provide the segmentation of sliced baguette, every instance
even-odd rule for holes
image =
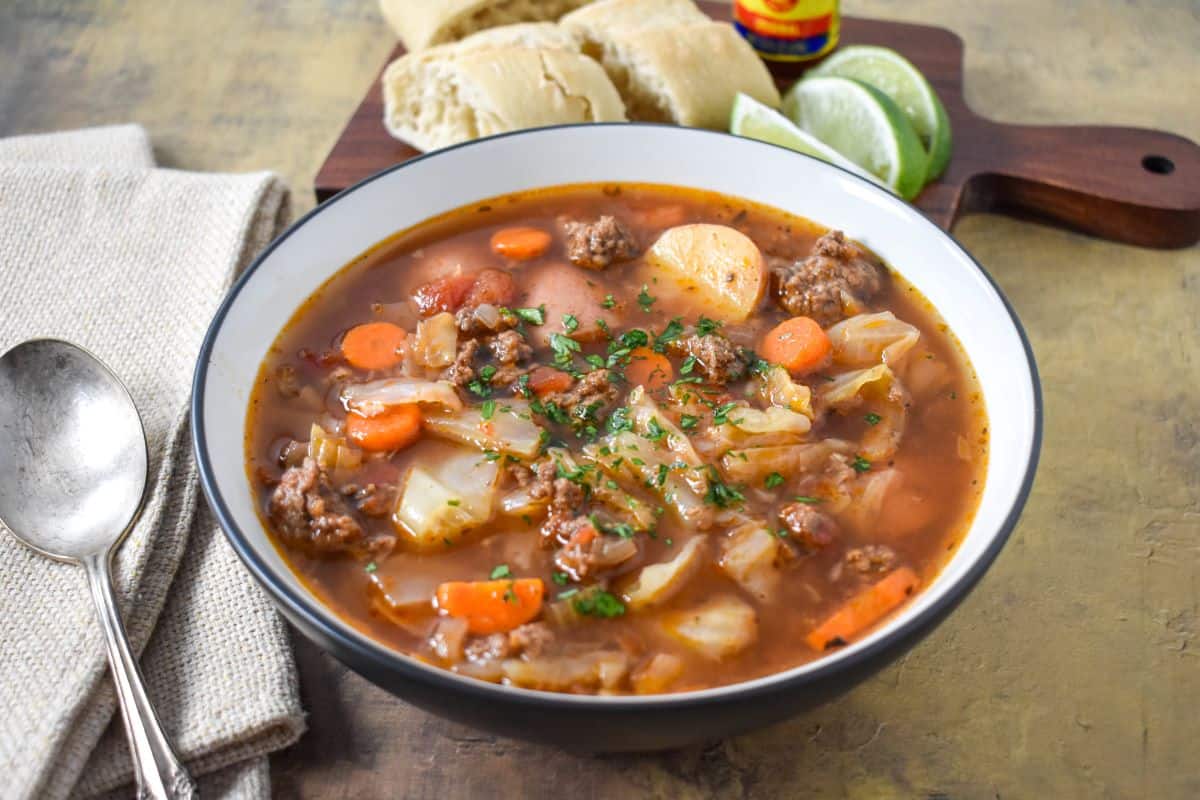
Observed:
[[[624,100],[631,119],[725,129],[737,92],[743,92],[776,109],[782,100],[767,69],[749,44],[728,24],[714,22],[689,0],[601,0],[564,16],[559,24],[578,35],[585,53],[600,60]]]
[[[381,13],[411,54],[434,45],[457,41],[480,30],[521,22],[555,20],[564,14],[586,4],[592,0],[380,0]]]
[[[391,135],[426,151],[497,133],[555,124],[627,120],[622,100],[601,66],[584,55],[561,48],[506,46],[492,48],[463,43],[403,57],[389,65],[383,76],[384,124]]]

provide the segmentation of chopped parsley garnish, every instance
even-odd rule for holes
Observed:
[[[674,317],[668,324],[661,334],[656,337],[654,345],[654,350],[660,353],[666,351],[666,346],[671,342],[677,340],[682,334],[684,330],[680,317]]]
[[[614,595],[606,591],[602,591],[576,598],[573,602],[573,607],[576,612],[582,615],[606,618],[612,618],[622,616],[626,610],[624,603]]]
[[[682,363],[680,369],[680,374],[685,375],[689,375],[694,369],[697,363],[695,356],[689,355]]]
[[[739,406],[736,402],[730,402],[714,408],[714,424],[719,425],[725,424],[728,420],[728,414]]]
[[[581,483],[586,475],[593,469],[592,465],[581,465],[568,470],[560,460],[556,464],[556,471],[557,477],[566,479],[575,483]]]
[[[531,324],[538,325],[544,324],[545,320],[545,305],[534,308],[530,307],[513,309],[513,313],[522,320]]]
[[[554,362],[560,366],[570,365],[573,359],[573,354],[581,350],[581,345],[573,339],[558,333],[552,333],[549,338],[550,346],[555,355]]]
[[[606,367],[606,362],[604,358],[596,354],[589,354],[585,356],[585,361],[595,369],[600,369]]]
[[[664,484],[669,471],[668,465],[660,464],[658,467],[657,472],[651,482],[653,485],[661,488]]]
[[[450,499],[446,501],[448,506],[455,507],[460,506],[461,502],[459,499]]]
[[[377,564],[373,561],[370,561],[364,568],[365,572],[369,574],[376,572],[377,568]]]
[[[570,419],[566,412],[554,400],[541,405],[542,412],[548,419],[558,424],[570,424]]]
[[[551,577],[553,582],[558,585],[565,585],[569,582],[569,577],[565,572],[553,571]]]
[[[515,605],[519,605],[520,601],[513,588],[514,584],[510,582],[504,593],[503,598],[505,602]]]
[[[697,425],[699,421],[699,417],[689,414],[683,414],[680,419],[680,428],[686,431],[694,429]]]
[[[494,580],[508,578],[512,576],[509,566],[503,563],[494,567],[489,574],[489,579]]]
[[[746,350],[745,352],[749,354],[749,362],[748,369],[751,374],[765,378],[772,368],[772,364],[764,359],[754,355],[752,351]]]
[[[595,322],[596,326],[604,333],[607,338],[611,339],[612,337],[610,329],[606,321],[602,318],[597,318]]]
[[[496,407],[495,399],[486,399],[481,406],[480,413],[483,420],[489,420],[493,417]]]
[[[784,476],[778,472],[772,472],[766,476],[764,484],[767,489],[772,489],[784,484]]]
[[[557,594],[556,599],[561,600],[567,599],[578,594],[580,590],[578,587],[573,587]],[[555,573],[559,575],[564,573]]]
[[[645,461],[640,458],[636,457],[631,457],[631,463],[639,467],[645,466]]]
[[[711,334],[718,330],[723,324],[723,322],[711,319],[705,316],[701,316],[696,326],[697,333],[701,336],[706,336]]]
[[[642,436],[651,441],[660,441],[666,436],[667,432],[660,424],[656,417],[651,417],[647,424],[647,432]]]
[[[619,489],[619,485],[613,480],[610,479],[606,481],[605,486],[609,489],[614,491]]]
[[[485,461],[489,462],[493,462],[497,461],[501,458],[501,454],[497,451],[491,450],[484,450],[484,457]]]
[[[606,309],[611,309],[615,307],[616,303],[614,296],[611,294],[606,294],[604,300],[601,304],[602,307]]]
[[[629,418],[631,411],[627,406],[621,406],[614,410],[608,418],[606,423],[606,427],[609,433],[615,434],[624,431],[630,431],[633,427],[633,422]]]
[[[710,468],[709,473],[709,487],[704,499],[708,504],[723,508],[729,508],[744,502],[744,495],[737,489],[721,481],[715,470]]]
[[[528,399],[532,396],[532,391],[529,386],[530,375],[527,373],[519,376],[515,384],[515,393],[519,394]]]
[[[688,376],[675,381],[670,385],[675,386],[690,384],[698,384],[703,382],[703,379],[699,376]]]
[[[579,326],[578,318],[571,314],[564,314],[562,319],[563,327],[568,334],[577,330]]]
[[[633,538],[636,532],[631,524],[623,522],[609,523],[605,523],[598,518],[595,514],[589,514],[589,520],[597,531],[607,534],[615,535],[621,538]]]
[[[636,300],[643,311],[649,313],[652,305],[656,302],[656,298],[652,296],[648,293],[648,286],[644,283]]]
[[[871,462],[862,456],[861,455],[857,455],[852,463],[852,467],[859,473],[865,473],[871,469]]]
[[[865,415],[865,420],[868,424],[873,426],[878,424],[882,420],[881,416],[877,414],[872,412]]]

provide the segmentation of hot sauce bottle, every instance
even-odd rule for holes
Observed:
[[[762,57],[770,60],[796,62],[821,58],[837,45],[839,30],[839,17],[838,0],[734,0],[734,26]]]

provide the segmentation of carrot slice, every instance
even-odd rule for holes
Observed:
[[[528,384],[531,390],[540,398],[551,394],[565,391],[570,388],[574,380],[569,374],[560,370],[544,366],[538,366],[529,375],[529,380]]]
[[[643,386],[648,391],[654,391],[664,388],[674,380],[674,370],[667,357],[647,347],[639,347],[632,350],[629,356],[630,362],[625,371],[626,378],[632,384]]]
[[[363,417],[356,414],[347,415],[345,427],[348,438],[364,449],[372,451],[386,451],[402,449],[414,443],[420,437],[422,417],[419,408],[415,403],[389,407],[384,413],[370,417]]]
[[[848,643],[853,637],[877,622],[903,602],[913,591],[919,583],[917,575],[909,567],[901,567],[870,587],[864,590],[850,600],[809,634],[804,640],[815,650],[822,651],[832,646]]]
[[[552,242],[552,236],[545,231],[537,228],[527,227],[515,227],[500,230],[494,233],[491,239],[491,247],[494,252],[506,258],[518,261],[528,261],[542,256],[549,248]]]
[[[759,353],[768,362],[779,364],[794,374],[802,375],[819,369],[827,363],[832,353],[832,345],[830,339],[815,320],[807,317],[795,317],[781,323],[766,334],[760,344]]]
[[[356,326],[346,333],[342,341],[341,348],[343,355],[351,365],[361,369],[372,370],[386,369],[396,365],[402,361],[407,334],[403,328],[388,322],[373,322]]]
[[[488,581],[464,582],[460,581],[441,583],[436,590],[437,606],[448,615],[466,620],[470,632],[477,634],[489,634],[509,631],[535,618],[541,610],[544,592],[544,582],[537,577]]]

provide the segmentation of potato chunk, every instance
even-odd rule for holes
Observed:
[[[705,656],[717,660],[734,655],[748,647],[756,640],[758,631],[756,612],[749,604],[731,595],[722,595],[709,600],[691,610],[674,612],[665,616],[663,622],[666,632]]]
[[[767,280],[762,254],[751,239],[736,229],[715,224],[691,224],[670,228],[664,232],[646,254],[645,260],[648,265],[687,292],[691,292],[709,315],[730,322],[742,322],[752,314],[761,299]]]
[[[633,610],[663,603],[678,592],[699,566],[706,537],[696,536],[688,541],[671,561],[651,565],[643,568],[636,579],[623,593],[628,607]]]
[[[758,523],[748,523],[733,531],[723,544],[720,568],[744,590],[760,600],[767,600],[775,594],[780,583],[781,574],[777,566],[780,545],[779,540]]]

